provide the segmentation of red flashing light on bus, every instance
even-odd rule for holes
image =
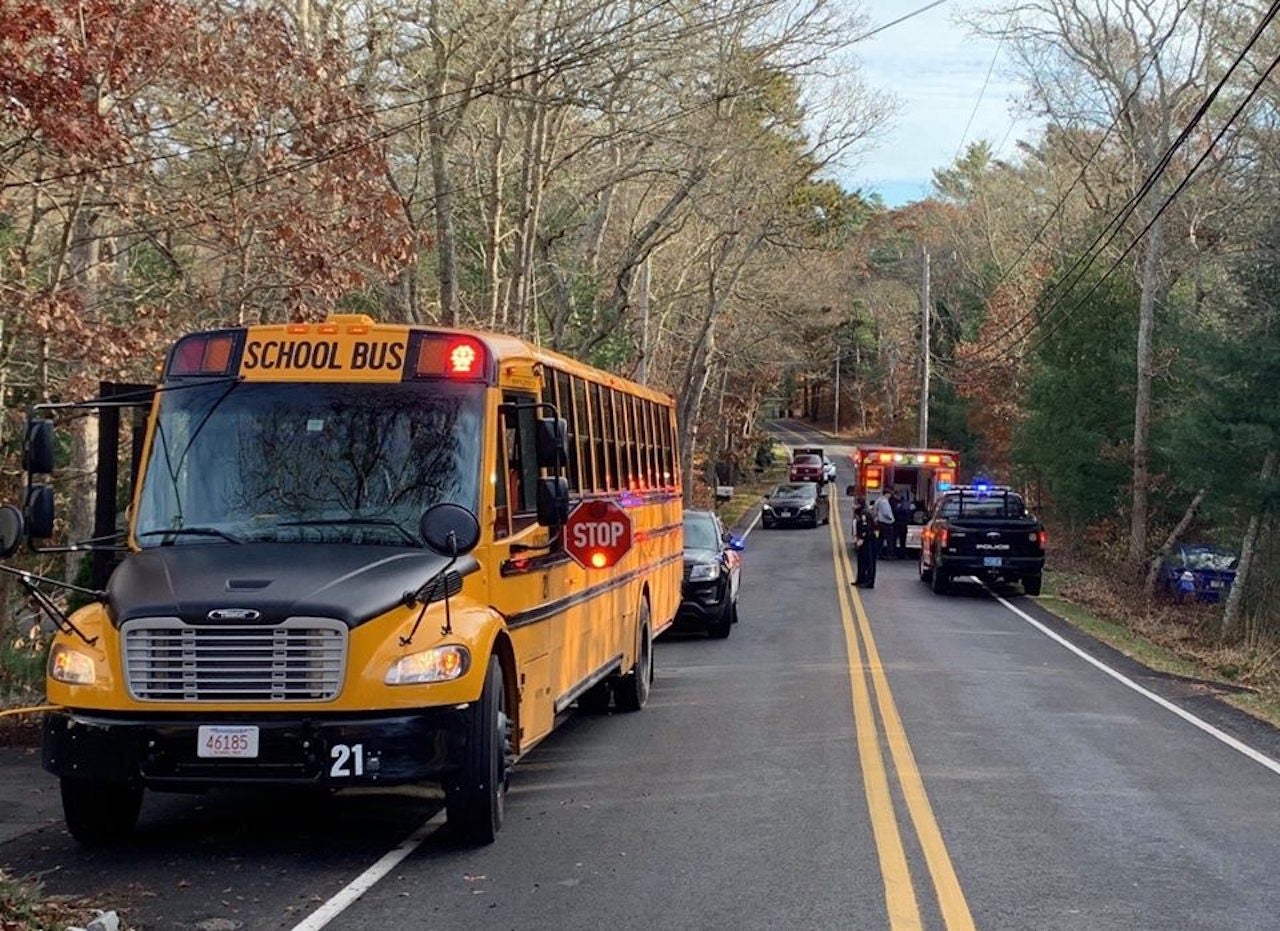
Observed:
[[[430,335],[423,338],[419,344],[414,372],[417,377],[444,377],[466,379],[482,377],[486,360],[486,353],[482,343],[473,337],[465,336],[442,336]]]
[[[449,373],[455,375],[472,375],[478,356],[475,346],[470,341],[460,341],[453,345],[449,354]]]
[[[170,365],[170,374],[174,376],[209,375],[219,376],[229,374],[233,355],[234,339],[230,334],[218,335],[203,334],[183,339],[174,350]]]

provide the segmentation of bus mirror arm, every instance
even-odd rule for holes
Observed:
[[[36,583],[41,582],[52,584],[88,595],[99,601],[106,601],[106,592],[86,588],[62,581],[41,576],[6,566],[0,565],[0,572],[15,576],[30,595],[40,610],[51,619],[60,632],[74,634],[88,646],[92,646],[97,643],[98,637],[88,638]]]
[[[450,602],[450,580],[448,574],[458,560],[456,537],[451,531],[449,538],[451,545],[451,558],[448,563],[431,576],[429,580],[416,590],[403,594],[402,603],[407,607],[413,607],[416,603],[422,606],[408,635],[400,638],[400,646],[405,647],[410,645],[420,626],[429,605],[443,594],[446,617],[441,633],[445,636],[452,634]]]
[[[547,551],[553,549],[561,540],[561,528],[556,528],[545,543],[537,544],[512,543],[510,547],[510,553],[519,553],[541,551]]]
[[[401,600],[405,607],[410,608],[418,604],[422,606],[407,636],[401,637],[401,647],[406,647],[412,643],[431,603],[440,597],[440,588],[444,593],[444,626],[439,628],[444,637],[453,633],[453,617],[449,609],[449,571],[458,560],[458,554],[453,552],[453,558],[414,592],[406,592]]]

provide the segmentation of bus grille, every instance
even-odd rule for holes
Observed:
[[[138,700],[180,702],[261,702],[330,701],[337,697],[343,678],[347,648],[347,627],[336,619],[292,618],[278,625],[189,625],[176,618],[131,620],[122,627],[126,678],[131,695]]]

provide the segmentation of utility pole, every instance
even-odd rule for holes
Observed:
[[[927,246],[922,246],[921,333],[922,351],[922,374],[919,410],[919,447],[928,448],[930,383],[931,375],[930,344],[930,307],[931,303],[930,290],[930,257]]]

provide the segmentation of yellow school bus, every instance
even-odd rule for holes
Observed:
[[[133,829],[144,789],[187,790],[235,784],[343,787],[438,782],[451,826],[471,842],[490,842],[501,824],[510,765],[548,734],[567,708],[638,710],[646,703],[653,674],[653,639],[670,624],[679,605],[683,518],[672,398],[505,335],[376,323],[366,316],[334,315],[322,323],[224,329],[185,336],[171,348],[147,415],[121,555],[94,601],[63,620],[49,659],[47,698],[59,707],[45,722],[44,763],[60,780],[67,825],[83,842],[105,841]],[[28,431],[28,468],[34,477],[20,531],[11,507],[0,522],[7,554],[15,534],[36,540],[53,532],[52,494],[37,475],[52,470],[49,420],[35,417]],[[563,532],[571,508],[600,502],[630,521],[626,552],[574,553]]]

